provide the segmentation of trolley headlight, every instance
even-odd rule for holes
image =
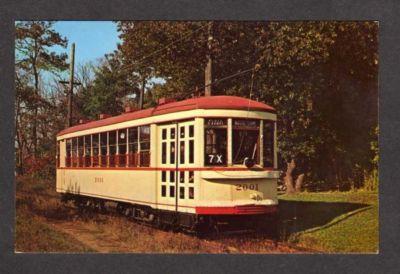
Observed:
[[[248,157],[247,156],[244,160],[244,165],[248,168],[252,168],[255,164],[255,163],[254,159],[252,159]]]

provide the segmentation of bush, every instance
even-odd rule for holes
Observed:
[[[44,178],[50,178],[54,177],[55,171],[55,161],[53,157],[51,156],[44,156],[35,158],[31,156],[30,156],[24,160],[24,174],[30,175],[35,177]]]
[[[365,173],[364,178],[364,185],[362,189],[364,190],[371,191],[378,191],[379,179],[378,175],[378,171],[377,169],[373,169],[371,172],[367,173]]]

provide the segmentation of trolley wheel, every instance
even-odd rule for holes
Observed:
[[[116,209],[117,213],[123,215],[125,206],[121,203],[118,203]]]
[[[274,215],[269,215],[262,218],[257,223],[256,231],[261,234],[265,235],[270,238],[274,240],[279,240],[279,215],[277,214],[272,214]]]
[[[209,220],[208,227],[208,231],[206,231],[207,236],[213,239],[213,238],[217,238],[220,234],[220,227],[219,227],[217,222],[214,218],[210,217]]]
[[[105,205],[105,202],[101,200],[100,202],[99,200],[99,207],[100,213],[107,213],[107,209]]]

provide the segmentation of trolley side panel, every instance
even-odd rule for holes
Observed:
[[[135,171],[129,170],[107,170],[85,169],[63,169],[65,172],[65,179],[63,183],[60,179],[60,183],[57,186],[57,191],[63,193],[68,193],[101,198],[109,200],[122,201],[133,203],[149,205],[154,207],[156,200],[156,190],[155,188],[156,172],[154,171],[139,170]],[[62,172],[60,168],[57,173]]]

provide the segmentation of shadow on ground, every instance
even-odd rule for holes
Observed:
[[[312,229],[316,229],[320,227],[325,227],[338,217],[343,216],[338,222],[357,212],[361,211],[370,207],[371,206],[367,204],[340,202],[326,202],[296,201],[280,200],[279,203],[280,220],[279,224],[280,228],[280,236],[285,240],[293,234]]]

